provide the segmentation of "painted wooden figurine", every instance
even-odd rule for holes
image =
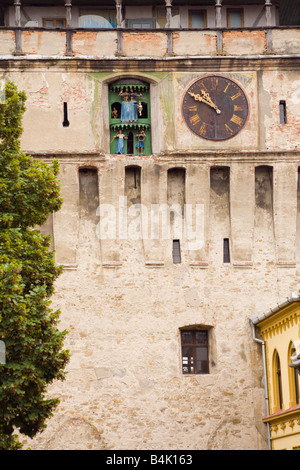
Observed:
[[[129,120],[130,112],[130,108],[131,104],[129,100],[130,100],[130,94],[128,86],[125,90],[125,93],[122,89],[119,94],[119,95],[122,99],[121,110],[121,121],[124,122],[128,122]]]
[[[131,87],[130,94],[130,107],[129,121],[136,122],[138,119],[138,99],[143,96],[142,95],[137,93]]]
[[[115,138],[118,138],[118,140],[115,153],[118,154],[124,154],[125,140],[126,140],[129,138],[122,133],[122,129],[119,129],[119,132],[113,138],[111,142],[112,143]]]
[[[118,112],[116,108],[114,107],[113,106],[112,112],[111,114],[113,119],[117,119],[118,117]]]
[[[139,134],[136,135],[136,137],[138,140],[137,144],[136,145],[137,151],[138,149],[138,154],[143,154],[144,148],[144,143],[146,136],[146,135],[143,129],[141,129],[139,133]]]

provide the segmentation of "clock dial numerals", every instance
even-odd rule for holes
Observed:
[[[184,96],[182,106],[182,111],[185,122],[191,131],[200,137],[208,140],[219,141],[228,139],[233,137],[243,129],[248,118],[248,100],[242,88],[234,81],[226,77],[219,75],[210,75],[199,79],[188,88]]]
[[[201,128],[200,126],[199,132],[201,136],[205,136],[206,134],[206,130],[207,132],[206,128],[206,124],[204,123],[202,123]]]
[[[241,91],[240,91],[235,94],[236,95],[231,96],[231,100],[233,101],[240,97],[241,95]]]
[[[241,126],[243,123],[243,119],[240,117],[234,114],[230,120],[231,121],[238,125],[239,126]]]
[[[190,116],[190,121],[192,125],[194,125],[200,122],[200,118],[198,114],[193,115],[191,118]]]
[[[197,112],[197,107],[195,104],[194,106],[190,106],[187,108],[185,108],[192,112],[196,112],[195,113]]]
[[[230,85],[230,83],[227,83],[227,84],[224,90],[224,93],[226,93]]]
[[[228,124],[225,124],[225,128],[228,133],[228,134],[232,136],[234,133],[234,131],[230,128]]]
[[[234,105],[234,111],[243,111],[244,109],[242,106]]]

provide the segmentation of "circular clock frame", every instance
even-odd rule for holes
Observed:
[[[230,139],[234,137],[244,128],[249,116],[249,104],[247,96],[242,87],[233,79],[225,76],[212,74],[213,75],[205,75],[195,80],[187,89],[184,95],[182,103],[182,114],[186,124],[191,131],[198,136],[204,139],[214,141],[222,141]]]

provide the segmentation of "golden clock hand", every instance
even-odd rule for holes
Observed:
[[[196,100],[202,102],[203,102],[213,108],[218,113],[216,114],[220,114],[222,112],[218,108],[213,102],[210,97],[209,94],[202,90],[201,89],[202,97],[200,94],[196,94],[189,92],[188,92],[190,96],[191,96]]]
[[[207,104],[213,108],[213,109],[217,109],[217,106],[213,103],[209,94],[203,90],[201,90],[202,96],[198,95],[193,95],[195,94],[190,93],[194,98]]]

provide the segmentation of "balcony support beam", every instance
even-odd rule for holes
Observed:
[[[266,26],[268,27],[272,26],[271,12],[272,4],[271,0],[265,0],[265,4],[266,20]]]
[[[115,0],[116,12],[117,25],[117,29],[123,28],[122,27],[123,18],[122,7],[122,0]],[[124,54],[123,53],[123,33],[121,30],[117,31],[117,53],[120,55]]]
[[[73,55],[72,44],[72,39],[73,35],[72,28],[72,0],[65,0],[66,16],[66,29],[67,27],[66,36],[66,54],[67,56],[71,56]]]
[[[215,21],[217,32],[217,53],[222,55],[223,51],[223,33],[221,29],[222,25],[222,0],[215,0],[216,4],[215,5]]]
[[[172,10],[172,0],[165,0],[166,12],[166,29],[167,29],[171,28]],[[170,31],[168,31],[167,34],[167,53],[170,55],[174,54],[173,53],[173,33]]]
[[[117,24],[117,28],[121,28],[122,26],[123,19],[122,8],[122,0],[115,0],[116,8],[116,14]]]
[[[272,22],[271,13],[272,4],[271,0],[265,0],[265,8],[266,20],[266,24],[267,28],[270,28],[272,26]],[[267,52],[271,52],[273,49],[272,35],[272,31],[271,29],[267,29],[266,32],[266,38],[267,48]]]
[[[21,55],[23,54],[22,49],[22,41],[21,20],[21,2],[20,0],[16,0],[14,1],[15,13],[15,24],[16,28],[15,33],[15,55]]]
[[[172,0],[165,0],[166,12],[166,28],[170,28],[171,27],[172,11],[171,13],[172,5]]]

